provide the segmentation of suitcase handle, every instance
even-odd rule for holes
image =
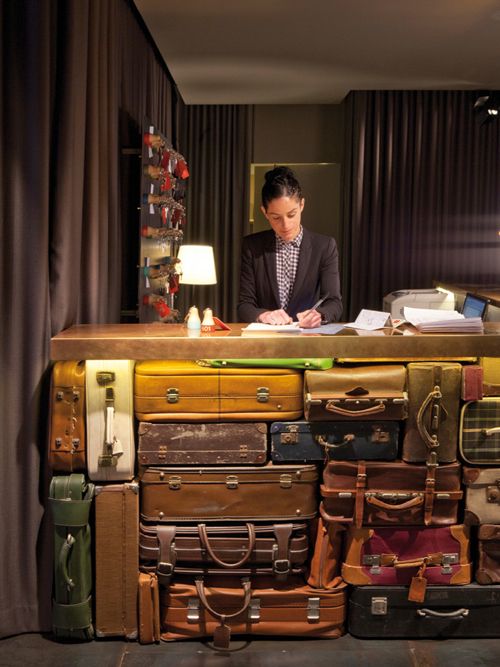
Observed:
[[[320,501],[319,507],[319,511],[322,518],[325,522],[330,523],[336,523],[340,522],[344,524],[352,524],[354,519],[343,517],[336,517],[331,515],[327,513],[324,507],[324,503]]]
[[[320,435],[315,436],[315,439],[318,444],[326,448],[341,448],[352,443],[355,439],[355,434],[346,434],[343,441],[338,443],[329,443],[326,436]]]
[[[418,411],[416,419],[417,428],[420,435],[426,446],[431,450],[432,450],[438,447],[439,443],[437,434],[431,435],[424,424],[424,414],[435,400],[435,406],[437,410],[435,417],[437,422],[435,430],[437,431],[440,420],[440,414],[442,407],[440,403],[442,397],[442,393],[438,385],[436,385],[433,391],[430,392],[422,403]],[[434,420],[434,415],[431,415],[431,420]]]
[[[425,608],[417,609],[417,614],[422,617],[427,617],[450,618],[457,618],[461,619],[467,617],[469,614],[469,609],[465,608],[461,608],[457,610],[450,612],[439,612],[431,609]]]
[[[333,400],[328,400],[325,406],[325,408],[327,411],[347,416],[355,416],[376,414],[385,411],[386,407],[384,403],[380,402],[370,407],[359,410],[350,410],[337,406]]]
[[[68,566],[68,561],[74,544],[76,540],[69,532],[66,539],[62,545],[59,555],[58,562],[59,570],[69,592],[76,586],[74,582],[69,575]]]
[[[198,524],[198,530],[201,543],[208,553],[212,560],[220,566],[226,568],[238,568],[245,564],[250,558],[255,546],[256,537],[254,524],[249,523],[245,523],[248,531],[248,549],[242,559],[234,563],[226,563],[217,557],[210,545],[205,524]]]
[[[482,432],[486,437],[488,437],[497,433],[500,433],[500,427],[493,427],[495,428],[487,429],[483,429]]]
[[[205,609],[214,617],[223,623],[227,619],[233,618],[245,612],[249,605],[251,600],[251,585],[248,579],[242,579],[242,585],[244,592],[244,600],[241,609],[231,614],[226,614],[215,611],[208,602],[205,592],[203,579],[196,579],[195,582],[197,592],[200,600]]]
[[[365,497],[366,502],[377,507],[385,509],[399,511],[418,506],[423,504],[424,500],[423,496],[418,496],[410,499],[399,504],[394,504],[385,502],[373,496]]]
[[[397,556],[382,554],[381,559],[382,563],[387,565],[392,564],[396,569],[429,566],[441,565],[443,562],[443,553],[439,552],[437,553],[429,554],[420,558],[398,561]]]

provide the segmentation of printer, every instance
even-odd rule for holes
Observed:
[[[393,291],[384,297],[383,302],[382,311],[390,313],[391,317],[396,318],[403,318],[403,308],[408,306],[417,308],[436,309],[455,310],[455,295],[451,292],[440,289],[431,289],[406,289]]]

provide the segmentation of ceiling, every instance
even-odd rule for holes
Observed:
[[[350,90],[387,89],[500,89],[500,0],[134,0],[187,104],[311,104],[340,102]]]

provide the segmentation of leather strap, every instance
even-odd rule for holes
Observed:
[[[280,581],[285,581],[290,572],[291,563],[290,560],[290,542],[293,530],[293,526],[290,522],[285,524],[275,524],[273,527],[277,542],[273,550],[273,571],[277,580]]]
[[[158,525],[157,530],[157,535],[159,550],[157,566],[156,572],[160,585],[168,585],[173,574],[176,562],[176,555],[174,539],[175,539],[176,529],[175,525]]]
[[[404,568],[421,567],[424,565],[431,566],[441,565],[443,561],[443,552],[437,552],[439,553],[427,554],[426,556],[417,558],[399,561],[396,556],[396,560],[392,563],[394,567],[400,569]]]
[[[209,543],[206,527],[206,524],[198,524],[198,531],[201,544],[215,563],[224,568],[234,569],[242,566],[249,560],[254,550],[256,538],[254,525],[250,523],[245,523],[248,531],[248,547],[246,552],[242,558],[238,561],[233,563],[228,563],[223,561],[218,557],[216,555]]]
[[[361,528],[363,521],[364,504],[367,479],[366,468],[366,463],[363,461],[359,461],[357,470],[356,483],[355,487],[356,491],[354,513],[354,524],[356,528]]]
[[[225,614],[217,611],[212,608],[207,599],[205,591],[203,579],[196,579],[195,583],[198,595],[201,602],[205,609],[215,618],[222,622],[223,622],[227,619],[233,618],[243,613],[248,607],[250,603],[252,594],[250,581],[247,579],[242,580],[242,585],[244,593],[244,598],[242,607],[237,611],[230,614]]]
[[[435,480],[437,464],[430,460],[427,464],[427,474],[425,482],[424,501],[424,524],[427,525],[431,524],[434,504],[435,490],[435,486],[436,480]],[[434,457],[435,459],[435,452]]]
[[[365,498],[367,503],[383,509],[391,510],[395,511],[408,509],[409,508],[418,506],[423,504],[424,500],[423,496],[418,496],[411,499],[398,504],[389,503],[372,496]]]
[[[353,519],[343,517],[339,517],[333,516],[327,513],[323,502],[320,502],[319,507],[319,511],[320,515],[325,522],[330,523],[336,523],[341,522],[344,524],[353,524]]]
[[[335,401],[329,399],[326,403],[325,408],[327,411],[343,415],[353,417],[351,416],[370,415],[380,413],[385,411],[386,407],[384,403],[380,402],[367,408],[359,410],[349,410],[336,405]]]

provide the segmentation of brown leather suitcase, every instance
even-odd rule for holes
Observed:
[[[478,559],[475,577],[477,582],[482,585],[489,584],[500,584],[500,525],[484,524],[478,528]]]
[[[412,465],[399,461],[389,463],[372,461],[349,462],[329,461],[323,471],[323,482],[320,489],[323,499],[320,509],[321,514],[326,520],[344,523],[352,523],[357,527],[364,525],[449,525],[457,522],[458,502],[463,496],[460,483],[461,464],[455,463],[440,466],[432,465],[422,466]]]
[[[85,361],[59,361],[54,364],[52,372],[50,396],[50,421],[49,452],[49,464],[54,471],[67,473],[78,472],[84,472],[86,468],[85,445]]]
[[[168,524],[140,525],[139,548],[142,571],[154,571],[161,585],[168,585],[173,575],[204,575],[208,574],[249,576],[254,574],[272,576],[278,581],[285,581],[289,575],[304,574],[309,552],[308,525],[304,522],[299,523],[241,524],[223,526],[200,524],[189,526]]]
[[[407,368],[408,372],[409,415],[405,425],[402,454],[402,458],[409,463],[421,463],[427,461],[431,452],[437,452],[437,461],[446,463],[455,461],[457,457],[459,408],[462,376],[462,366],[458,363],[434,362],[417,362],[408,364]]]
[[[308,585],[314,588],[328,589],[337,587],[340,580],[340,570],[342,551],[343,535],[345,531],[345,526],[339,523],[325,521],[321,516],[314,520],[316,532],[314,547],[310,562],[310,566],[307,581]]]
[[[138,552],[138,533],[139,491],[137,482],[120,484],[109,484],[95,487],[95,622],[96,636],[101,637],[123,636],[129,639],[137,639],[137,575],[139,567]]]
[[[473,468],[463,467],[463,481],[466,486],[465,503],[465,513],[464,522],[469,525],[488,524],[500,524],[500,468]]]
[[[405,390],[406,374],[404,365],[375,365],[337,367],[323,371],[305,371],[304,388],[305,396],[304,403],[306,420],[315,421],[346,420],[355,421],[361,419],[401,420],[407,418],[408,398]]]
[[[171,421],[179,422],[188,421],[204,422],[215,421],[255,421],[285,419],[299,419],[303,410],[303,375],[301,371],[282,368],[211,368],[198,365],[195,361],[180,360],[176,361],[146,361],[137,363],[135,367],[135,409],[137,418],[142,421],[154,422]]]
[[[137,602],[139,633],[138,637],[141,644],[148,644],[160,641],[160,614],[159,591],[158,581],[155,573],[144,573],[140,572],[138,579],[138,598]]]
[[[329,589],[314,589],[306,586],[299,577],[278,586],[271,580],[269,582],[235,578],[229,581],[196,579],[195,584],[176,582],[160,592],[162,640],[173,640],[212,636],[215,648],[227,648],[232,635],[254,635],[335,638],[343,635],[346,609],[346,584],[340,581],[337,587]]]
[[[185,423],[159,423],[139,422],[139,432],[138,462],[140,466],[159,465],[231,465],[235,464],[250,465],[264,464],[267,459],[267,423],[205,423],[201,424]]]
[[[316,465],[274,465],[269,463],[260,467],[187,467],[169,468],[149,467],[143,472],[141,480],[141,518],[146,521],[156,522],[251,521],[294,521],[314,517],[317,510],[316,487],[318,476]]]

